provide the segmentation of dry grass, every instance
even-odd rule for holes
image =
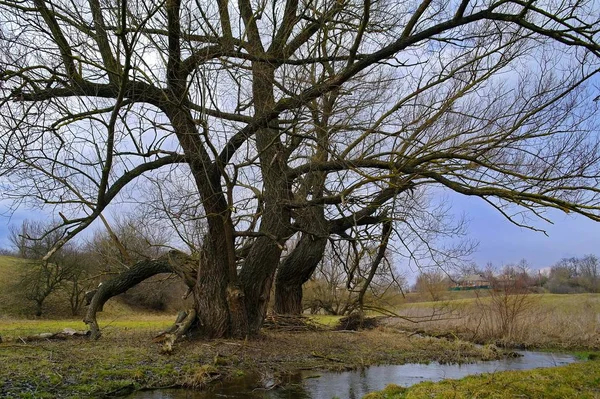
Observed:
[[[451,332],[464,339],[476,342],[500,342],[512,346],[536,348],[544,347],[561,348],[581,348],[596,349],[600,348],[600,294],[555,295],[551,294],[531,294],[525,298],[527,303],[515,316],[508,334],[500,328],[501,322],[499,313],[489,309],[491,301],[484,293],[480,299],[462,299],[453,301],[405,304],[399,309],[399,313],[415,320],[421,320],[421,323],[413,323],[403,320],[395,320],[394,324],[410,330],[422,330],[428,333],[435,334]]]

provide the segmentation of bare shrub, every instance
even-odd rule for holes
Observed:
[[[506,282],[506,283],[499,287],[488,290],[483,294],[478,292],[476,298],[476,306],[480,320],[474,335],[480,335],[487,340],[492,339],[498,339],[509,342],[522,339],[524,328],[524,321],[532,309],[536,304],[538,297],[534,297],[528,289],[517,281]]]

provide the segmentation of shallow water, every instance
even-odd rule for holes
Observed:
[[[285,399],[330,399],[334,397],[341,399],[357,399],[369,392],[380,390],[389,384],[408,386],[424,381],[439,381],[443,379],[458,379],[468,375],[509,370],[521,370],[559,366],[574,362],[575,358],[570,355],[523,351],[522,357],[460,365],[435,363],[374,366],[359,370],[339,373],[333,372],[300,372],[288,377],[284,382],[286,388],[265,389],[273,384],[273,379],[251,376],[231,382],[225,382],[215,385],[210,392],[197,392],[186,390],[159,390],[135,393],[127,399],[204,399],[227,398],[235,399],[250,398]]]

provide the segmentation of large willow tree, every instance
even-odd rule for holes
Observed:
[[[189,178],[195,191],[190,195],[201,205],[206,228],[197,257],[176,253],[137,265],[105,297],[154,273],[174,270],[186,281],[195,300],[194,324],[206,337],[245,336],[260,330],[274,280],[278,281],[276,310],[297,313],[302,284],[318,264],[330,235],[353,238],[352,229],[368,228],[382,241],[406,242],[407,250],[441,228],[427,204],[426,195],[444,189],[482,198],[516,224],[532,226],[522,215],[544,218],[544,209],[554,208],[600,220],[598,180],[600,173],[594,79],[600,65],[600,9],[596,1],[463,0],[459,1],[329,0],[3,0],[0,4],[0,170],[5,198],[17,204],[50,206],[62,222],[62,246],[122,200],[136,198],[136,189],[147,179],[161,183]],[[163,210],[175,221],[179,213],[167,207]]]

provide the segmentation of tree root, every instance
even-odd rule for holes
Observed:
[[[153,340],[155,342],[164,344],[161,349],[161,353],[168,354],[172,353],[174,343],[178,340],[185,336],[197,320],[197,312],[193,309],[191,309],[186,312],[179,312],[178,316],[174,324],[167,330],[157,335]]]

